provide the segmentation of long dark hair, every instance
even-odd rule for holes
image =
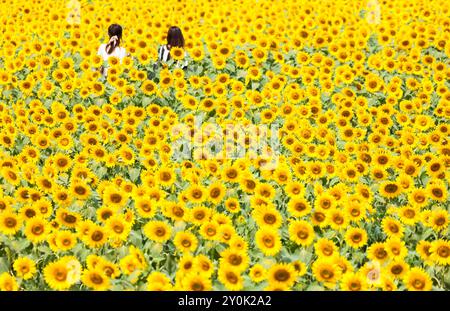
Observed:
[[[184,40],[184,38],[182,32],[180,28],[176,26],[172,26],[169,30],[167,36],[167,45],[169,45],[171,47],[181,47],[183,48],[185,43]]]
[[[117,24],[113,24],[109,26],[108,30],[108,34],[110,38],[110,40],[106,46],[106,50],[107,54],[111,54],[115,49],[115,48],[119,46],[122,38],[122,27]]]

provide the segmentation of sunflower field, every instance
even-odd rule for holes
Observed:
[[[0,290],[450,290],[449,186],[450,168],[450,8],[446,0],[175,0],[153,1],[129,0],[0,0]],[[121,61],[112,57],[105,64],[97,52],[99,45],[108,41],[107,28],[115,22],[124,28],[122,45],[130,54]],[[186,40],[185,51],[173,48],[171,61],[157,65],[158,47],[165,43],[167,31],[172,24],[180,27]],[[96,68],[109,65],[106,79]],[[185,70],[177,67],[179,60],[189,63]]]

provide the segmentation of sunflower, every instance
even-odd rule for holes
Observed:
[[[0,213],[0,232],[2,232],[2,234],[9,235],[13,235],[17,233],[20,229],[22,227],[23,219],[17,214],[10,210],[5,210]]]
[[[394,198],[400,195],[402,191],[402,189],[397,182],[393,181],[385,181],[387,182],[383,182],[379,189],[381,195],[387,198]]]
[[[413,206],[421,208],[422,207],[426,206],[428,202],[427,193],[425,189],[417,188],[413,188],[415,189],[412,189],[408,196],[409,201]]]
[[[158,176],[158,180],[159,184],[160,184],[167,187],[172,185],[175,181],[176,176],[174,171],[171,169],[166,167],[162,167],[159,169]]]
[[[233,167],[229,167],[224,170],[222,175],[224,180],[230,182],[236,182],[238,181],[240,176],[239,175],[240,171],[236,168],[232,166]]]
[[[14,186],[18,186],[20,184],[21,180],[19,176],[16,171],[10,168],[6,168],[4,166],[1,170],[2,175],[5,180],[9,183]]]
[[[405,261],[401,260],[392,260],[385,268],[385,270],[392,278],[397,279],[403,279],[403,278],[407,273],[409,269],[409,266]]]
[[[59,208],[56,212],[56,221],[60,224],[65,226],[69,228],[75,228],[81,218],[81,214],[80,216],[79,214],[74,212],[70,212],[63,208]]]
[[[212,262],[206,255],[200,254],[194,258],[194,264],[195,268],[198,272],[200,274],[206,277],[210,277],[214,272],[214,265]]]
[[[316,255],[320,258],[321,257],[327,257],[331,258],[332,257],[338,253],[338,250],[334,242],[328,239],[324,238],[320,238],[315,244],[314,247]]]
[[[401,222],[402,222],[407,225],[415,225],[419,220],[420,213],[418,209],[415,207],[409,206],[405,206],[400,208],[399,213],[400,218]]]
[[[0,291],[17,291],[19,288],[15,278],[7,272],[2,272],[4,273],[0,274]]]
[[[206,222],[210,220],[212,214],[212,210],[202,205],[196,205],[191,209],[189,210],[188,215],[187,217],[190,222],[196,225],[201,225]]]
[[[106,222],[106,226],[105,226],[108,231],[108,235],[110,238],[117,239],[121,241],[126,241],[130,233],[131,229],[131,223],[127,222],[124,215],[112,215]]]
[[[242,272],[245,271],[249,263],[249,259],[248,255],[244,252],[239,251],[229,248],[220,253],[221,258],[220,260],[220,264],[225,266],[228,265],[238,272]]]
[[[345,211],[336,208],[329,211],[329,223],[332,229],[337,230],[343,229],[347,226],[349,222],[349,218],[346,216]]]
[[[103,200],[105,205],[110,206],[115,209],[121,208],[122,207],[126,204],[128,197],[128,195],[124,193],[119,189],[115,187],[108,187],[104,190],[103,195]]]
[[[280,252],[281,248],[281,241],[280,237],[275,229],[268,227],[263,227],[256,232],[255,236],[256,244],[263,254],[267,256],[271,256],[275,255]]]
[[[219,204],[222,200],[224,197],[226,193],[226,189],[222,183],[219,183],[217,182],[210,185],[209,185],[208,189],[208,193],[209,201],[210,201],[215,204]]]
[[[187,192],[189,200],[194,203],[202,203],[206,197],[206,192],[203,187],[196,185],[192,185],[188,188]]]
[[[252,281],[256,283],[259,283],[267,279],[267,270],[260,264],[255,264],[249,271],[249,275]]]
[[[313,262],[312,269],[313,275],[318,282],[323,282],[326,287],[333,288],[337,282],[338,282],[342,275],[341,271],[336,264],[335,264],[328,259],[324,258],[320,259],[320,258]]]
[[[27,221],[25,229],[25,234],[28,240],[29,240],[34,243],[38,243],[43,242],[47,238],[47,234],[50,232],[50,228],[48,222],[44,219],[37,217],[35,217]]]
[[[55,243],[58,249],[63,251],[67,251],[76,246],[77,240],[76,234],[75,234],[70,231],[58,231],[56,238]]]
[[[402,259],[407,255],[408,251],[408,250],[405,245],[405,242],[396,237],[392,237],[385,242],[386,248],[391,259]]]
[[[49,263],[43,270],[44,279],[50,288],[54,290],[65,290],[70,288],[71,284],[68,280],[68,276],[69,270],[67,264],[60,260]]]
[[[300,218],[307,215],[311,212],[311,206],[308,201],[304,198],[300,196],[296,197],[290,199],[288,204],[287,207],[287,211],[293,216],[297,218]]]
[[[90,197],[91,192],[89,187],[85,182],[79,181],[75,181],[71,183],[70,190],[70,196],[80,200],[85,200]]]
[[[441,202],[445,202],[447,199],[447,189],[444,183],[440,181],[438,182],[437,182],[433,180],[433,182],[428,183],[427,188],[426,187],[429,197],[433,200],[435,200]]]
[[[324,192],[324,193],[318,195],[315,201],[315,206],[316,210],[318,210],[322,211],[332,209],[336,206],[336,202],[333,196],[330,194]]]
[[[188,273],[182,280],[182,282],[184,290],[189,291],[210,291],[212,287],[212,283],[210,279],[198,274],[194,273]]]
[[[28,280],[32,278],[35,274],[37,270],[36,269],[36,265],[34,261],[27,257],[20,257],[15,260],[13,265],[14,271],[15,271],[17,276],[25,280]]]
[[[282,221],[283,219],[281,213],[276,210],[275,208],[262,206],[262,207],[255,208],[252,213],[252,216],[258,226],[262,227],[264,226],[268,226],[277,229],[282,225]]]
[[[360,228],[351,228],[346,231],[345,236],[345,240],[347,244],[353,248],[360,248],[366,244],[368,239],[367,233],[364,229]]]
[[[443,231],[447,229],[449,224],[449,214],[447,210],[441,209],[437,209],[432,211],[430,216],[428,220],[429,224],[432,226],[433,230],[437,231],[438,232]]]
[[[294,268],[291,264],[282,263],[278,263],[270,267],[267,272],[267,278],[270,285],[278,285],[285,286],[289,288],[293,286],[295,282],[297,274]]]
[[[108,290],[110,287],[110,281],[109,279],[102,270],[98,269],[91,270],[87,269],[88,270],[84,270],[81,279],[84,285],[95,290],[99,290],[101,291]]]
[[[106,229],[100,226],[93,224],[93,225],[89,227],[89,229],[87,233],[83,238],[84,243],[88,246],[92,248],[96,248],[100,247],[106,243],[108,238]]]
[[[144,227],[144,233],[149,239],[154,241],[156,242],[163,243],[167,241],[170,237],[171,235],[171,229],[169,225],[165,222],[161,221],[149,221]]]
[[[410,269],[410,270],[406,275],[404,279],[405,284],[407,289],[411,291],[430,291],[432,288],[432,281],[429,275],[422,269],[418,267],[414,267]]]
[[[400,238],[403,236],[404,232],[404,228],[400,221],[397,220],[391,217],[387,217],[383,219],[381,223],[383,231],[389,238],[392,237],[396,237]]]
[[[183,49],[179,47],[172,47],[170,50],[170,54],[173,59],[179,61],[184,59],[185,55],[185,53]]]
[[[185,254],[179,259],[178,264],[178,268],[177,275],[182,275],[184,276],[188,274],[189,273],[194,272],[195,267],[194,264],[194,260],[195,258],[190,254]]]
[[[139,215],[144,218],[153,218],[157,211],[158,211],[158,207],[156,201],[152,199],[144,198],[136,198],[135,201],[135,207]]]
[[[431,258],[432,252],[430,251],[432,244],[433,243],[424,240],[420,240],[417,244],[416,247],[416,251],[424,262],[426,264],[430,265],[432,262]]]
[[[221,267],[218,271],[218,280],[229,290],[233,291],[242,289],[244,285],[242,276],[234,269],[230,267]]]
[[[371,244],[367,250],[367,258],[374,261],[378,261],[381,263],[385,262],[388,258],[388,253],[386,249],[385,244],[381,242],[377,242],[372,244]]]
[[[327,226],[329,221],[327,214],[321,211],[314,211],[311,215],[311,221],[314,226],[318,226],[321,228],[323,228]]]
[[[430,259],[440,265],[450,265],[450,242],[445,240],[436,240],[431,243],[429,250],[431,254]]]
[[[343,275],[341,281],[341,289],[345,291],[365,291],[368,289],[368,285],[365,277],[361,274],[360,273],[348,272]]]
[[[181,232],[177,232],[175,236],[173,241],[176,248],[181,251],[184,252],[191,252],[195,251],[198,245],[198,240],[194,234],[186,231],[179,231]]]

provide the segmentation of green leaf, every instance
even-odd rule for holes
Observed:
[[[129,170],[129,174],[131,181],[136,182],[138,179],[140,175],[140,169],[136,168],[134,168]]]

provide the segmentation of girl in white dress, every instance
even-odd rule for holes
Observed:
[[[119,47],[122,39],[122,27],[117,24],[111,24],[108,29],[108,34],[110,38],[108,44],[102,44],[99,48],[97,54],[102,57],[105,63],[110,57],[114,57],[118,58],[121,62],[123,58],[127,56],[127,53],[124,47]],[[106,78],[108,68],[105,68],[105,66],[100,67],[100,71]]]

